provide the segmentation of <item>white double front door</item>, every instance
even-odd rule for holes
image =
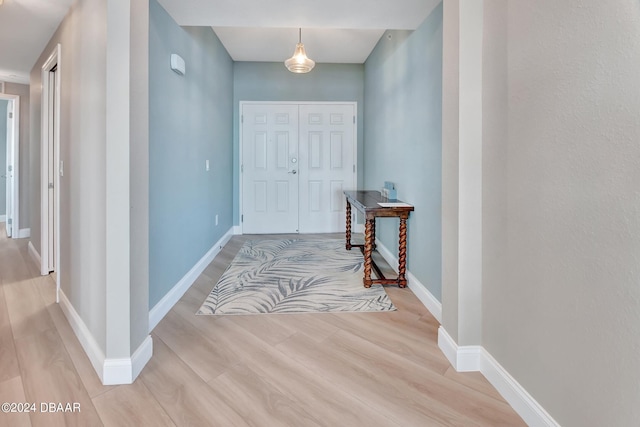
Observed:
[[[241,108],[241,216],[243,233],[249,234],[280,233],[321,233],[345,231],[345,200],[342,191],[356,189],[356,103],[274,103],[242,102]]]

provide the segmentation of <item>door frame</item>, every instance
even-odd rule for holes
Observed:
[[[42,84],[41,117],[41,249],[41,275],[48,275],[51,271],[56,271],[56,296],[58,301],[60,285],[60,267],[59,263],[60,243],[60,176],[59,172],[60,146],[60,98],[61,76],[61,45],[58,43],[43,66],[41,72]],[[48,195],[49,155],[48,149],[49,145],[49,94],[51,90],[48,75],[52,69],[56,70],[55,86],[53,90],[55,94],[54,113],[54,132],[53,136],[54,156],[54,188],[56,189],[54,203],[54,233],[55,237],[54,270],[52,270],[49,264],[49,199]]]
[[[241,100],[239,103],[239,153],[237,167],[238,167],[239,183],[238,193],[239,197],[238,204],[239,208],[238,212],[240,216],[238,230],[238,234],[244,234],[242,217],[243,209],[243,173],[242,169],[243,151],[243,107],[247,104],[272,105],[352,105],[354,108],[354,118],[355,116],[353,140],[354,139],[353,151],[354,149],[353,157],[354,165],[356,169],[355,181],[357,187],[358,153],[358,141],[357,132],[358,128],[357,123],[358,123],[357,116],[358,116],[357,101],[269,101],[257,101]]]
[[[0,93],[0,99],[7,100],[11,106],[13,112],[12,131],[11,139],[7,141],[7,167],[10,163],[13,167],[12,171],[13,177],[13,187],[11,192],[7,192],[7,199],[12,198],[10,205],[12,211],[6,213],[7,221],[10,217],[12,221],[12,227],[11,238],[20,238],[19,217],[19,179],[20,175],[19,152],[20,146],[19,142],[20,118],[20,97],[16,95]],[[8,120],[5,116],[4,120]]]

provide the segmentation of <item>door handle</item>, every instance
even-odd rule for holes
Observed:
[[[297,171],[296,170],[293,170],[287,173],[291,174],[295,174],[293,175],[297,174]]]

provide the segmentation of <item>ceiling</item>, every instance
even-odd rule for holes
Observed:
[[[0,8],[0,81],[28,84],[30,71],[35,62],[40,55],[74,0],[4,0],[4,4]]]
[[[292,55],[298,36],[298,28],[302,28],[302,39],[309,57],[320,63],[363,63],[386,29],[409,30],[417,28],[441,0],[203,0],[157,0],[180,26],[211,26],[233,59],[237,61],[283,61]],[[74,0],[5,0],[0,9],[0,80],[27,84],[30,70]]]

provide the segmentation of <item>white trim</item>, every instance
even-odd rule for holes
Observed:
[[[6,215],[0,215],[0,222],[6,222]]]
[[[560,426],[549,414],[493,357],[489,352],[481,346],[459,346],[441,325],[438,331],[438,345],[456,371],[461,372],[480,371],[485,377],[525,422],[530,427],[556,427]]]
[[[199,276],[232,237],[234,235],[235,227],[231,227],[227,232],[185,275],[149,312],[149,333],[153,330],[162,319],[180,299],[191,286]]]
[[[103,383],[103,373],[105,360],[105,355],[86,325],[68,299],[62,289],[59,293],[60,306],[74,332],[100,379]]]
[[[438,345],[456,371],[461,372],[465,372],[480,371],[480,362],[482,350],[483,350],[481,346],[458,346],[451,336],[446,331],[443,326],[440,326],[438,330]]]
[[[438,321],[440,323],[442,323],[442,303],[428,290],[426,286],[419,281],[411,272],[407,270],[406,275],[408,286],[416,296]],[[380,240],[376,239],[376,250],[394,270],[397,274],[398,268],[398,261],[397,259]]]
[[[40,255],[33,245],[31,241],[29,241],[28,244],[28,252],[33,261],[35,262],[38,269],[40,269],[41,264],[41,260]]]
[[[103,385],[108,385],[131,384],[136,378],[152,356],[153,352],[152,336],[147,336],[146,338],[130,358],[106,359],[104,353],[84,322],[70,302],[62,290],[59,292],[60,300],[60,306],[66,318],[73,330],[101,381]],[[30,248],[33,247],[30,243]]]
[[[30,236],[30,228],[26,228],[24,229],[20,229],[17,234],[17,238],[29,238]]]
[[[153,353],[153,343],[152,338],[149,334],[130,358],[108,359],[104,361],[103,385],[112,385],[129,384],[133,383],[144,367],[152,357]]]
[[[242,229],[241,225],[235,225],[237,226],[233,226],[233,234],[236,235],[242,235]]]
[[[492,357],[484,348],[482,352],[480,371],[487,379],[523,419],[527,425],[534,427],[543,426],[556,427],[560,426],[542,406]]]

